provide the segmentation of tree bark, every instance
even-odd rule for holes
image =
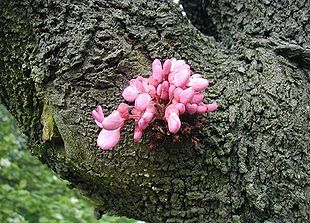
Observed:
[[[230,45],[245,37],[252,37],[267,38],[272,37],[284,41],[299,45],[306,48],[310,48],[310,25],[309,16],[310,2],[307,0],[289,1],[291,0],[272,1],[266,0],[261,1],[251,0],[241,0],[237,1],[227,0],[193,0],[191,1],[181,0],[184,9],[190,19],[195,26],[204,33],[208,35],[215,36],[218,40]]]
[[[307,46],[309,25],[295,37],[302,41],[294,43],[273,38],[259,37],[250,32],[238,39],[239,28],[228,30],[236,47],[228,48],[216,40],[226,25],[234,26],[234,21],[228,20],[220,27],[216,16],[211,20],[215,23],[209,37],[203,34],[190,24],[179,8],[171,2],[150,0],[120,1],[116,0],[104,1],[95,0],[66,2],[62,1],[12,1],[6,0],[1,2],[0,27],[0,100],[17,119],[21,128],[28,137],[31,151],[52,169],[95,202],[99,214],[108,212],[153,222],[303,222],[309,221],[309,149],[310,141],[309,60],[310,54]],[[221,105],[219,111],[207,115],[202,129],[196,133],[198,143],[181,138],[181,143],[173,143],[167,135],[155,151],[149,151],[148,146],[153,131],[148,132],[140,144],[133,144],[131,127],[124,131],[120,145],[113,150],[104,152],[95,147],[98,130],[91,117],[91,112],[99,102],[108,115],[122,101],[121,92],[134,75],[149,75],[152,60],[156,58],[165,59],[171,57],[186,59],[195,72],[204,73],[206,78],[212,81],[212,85],[206,93],[208,101],[215,100]],[[256,14],[249,14],[242,19],[244,24],[251,24]],[[301,12],[306,13],[308,9],[295,3]],[[279,23],[287,22],[287,17],[279,18]],[[295,21],[305,24],[302,16]],[[275,30],[276,35],[284,36],[283,32]],[[265,12],[271,9],[264,6],[260,11]],[[218,12],[225,14],[219,6]]]

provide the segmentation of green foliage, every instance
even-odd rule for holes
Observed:
[[[26,138],[18,130],[14,120],[1,104],[0,107],[0,222],[7,223],[79,223],[89,223],[93,222],[104,223],[133,223],[137,221],[118,217],[105,216],[98,222],[93,215],[93,208],[89,202],[81,197],[77,192],[66,187],[66,182],[56,177],[47,167],[43,165],[25,149],[26,145]]]

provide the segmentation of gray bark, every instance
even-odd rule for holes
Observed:
[[[310,22],[309,18],[310,2],[307,0],[299,0],[295,1],[287,0],[278,0],[274,1],[264,0],[260,1],[252,0],[240,0],[236,1],[230,0],[193,0],[191,1],[181,0],[184,9],[190,19],[195,26],[204,33],[208,35],[215,36],[218,40],[230,45],[235,43],[246,37],[252,37],[267,38],[272,37],[284,41],[294,43],[306,48],[310,46]]]
[[[300,32],[293,37],[304,41],[293,43],[273,38],[259,37],[249,32],[240,39],[234,35],[238,30],[230,30],[237,47],[230,49],[216,40],[219,35],[206,36],[193,27],[172,2],[143,0],[129,1],[101,1],[97,0],[66,2],[62,1],[7,1],[0,2],[0,100],[17,119],[21,128],[29,138],[31,151],[52,169],[95,202],[98,213],[108,212],[153,222],[309,222],[309,147],[310,143],[309,54],[306,43],[309,33]],[[198,139],[197,145],[181,137],[181,143],[173,143],[168,136],[160,143],[155,151],[149,151],[148,146],[152,133],[140,144],[132,143],[132,129],[128,128],[122,135],[121,144],[115,149],[105,152],[98,150],[95,143],[98,131],[89,113],[99,102],[108,114],[122,101],[121,94],[129,79],[136,75],[149,75],[152,59],[157,58],[165,59],[170,57],[183,58],[190,64],[194,71],[203,73],[213,84],[206,93],[208,100],[216,100],[221,106],[217,112],[207,115],[203,128],[195,135]],[[255,14],[245,16],[243,23],[250,24]],[[297,5],[302,12],[307,13],[308,9]],[[261,11],[266,12],[270,8],[262,6]],[[216,25],[214,29],[220,34],[221,29]],[[274,30],[280,36],[285,35]],[[281,22],[287,21],[285,16]]]

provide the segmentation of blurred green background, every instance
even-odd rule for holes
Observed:
[[[19,131],[13,118],[4,107],[0,103],[0,223],[55,223],[90,223],[94,222],[99,223],[136,223],[140,222],[130,219],[104,215],[100,221],[96,220],[93,214],[93,208],[91,203],[81,196],[76,190],[72,190],[67,187],[68,182],[60,179],[50,170],[29,153],[26,148],[26,137]]]

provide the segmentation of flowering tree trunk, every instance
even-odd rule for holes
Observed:
[[[191,20],[203,33],[190,24],[179,8],[172,2],[149,0],[124,1],[118,0],[103,1],[96,0],[67,2],[35,0],[31,1],[3,0],[0,4],[0,100],[17,119],[21,128],[28,137],[31,151],[52,169],[95,202],[99,214],[109,212],[152,222],[303,222],[309,221],[309,148],[310,143],[309,60],[309,1],[295,1],[288,10],[280,4],[264,1],[241,1],[236,5],[227,1],[184,1],[184,8]],[[129,79],[137,75],[149,75],[153,58],[167,59],[171,57],[186,60],[195,72],[203,73],[213,84],[206,93],[209,100],[216,100],[220,106],[219,111],[207,115],[203,126],[196,136],[195,143],[181,139],[181,143],[175,143],[169,140],[162,140],[155,151],[148,150],[148,137],[140,144],[133,144],[131,128],[123,133],[120,145],[115,149],[104,152],[95,147],[98,130],[91,117],[91,112],[99,102],[108,114],[122,101],[121,94]]]

